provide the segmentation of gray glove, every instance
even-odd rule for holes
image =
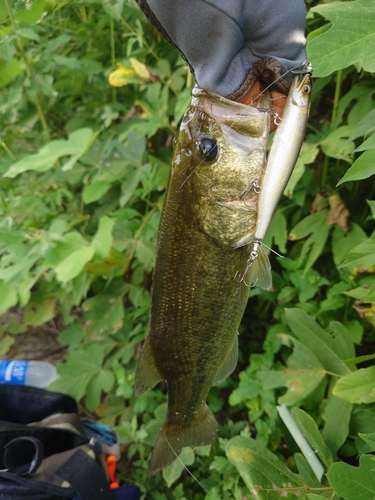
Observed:
[[[283,74],[306,61],[304,29],[305,25],[306,10],[303,0],[136,0],[151,22],[166,39],[180,51],[190,66],[198,85],[234,100],[240,100],[249,90],[257,78],[265,86],[275,82],[272,88],[287,95],[293,73]]]

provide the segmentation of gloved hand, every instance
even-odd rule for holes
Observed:
[[[306,11],[303,0],[136,0],[151,22],[166,39],[170,43],[180,51],[188,63],[199,87],[208,89],[228,98],[248,104],[260,88],[264,88],[273,82],[272,88],[275,107],[283,108],[284,97],[288,92],[294,74],[288,71],[303,63],[306,59],[304,30]]]

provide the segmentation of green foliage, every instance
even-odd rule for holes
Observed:
[[[139,400],[132,394],[135,368],[148,323],[151,279],[155,258],[157,232],[170,161],[173,136],[190,99],[192,78],[183,59],[153,30],[133,0],[0,1],[0,123],[0,355],[7,355],[17,336],[31,326],[43,325],[59,313],[65,325],[58,341],[68,349],[65,362],[58,367],[60,377],[51,388],[72,394],[97,418],[116,428],[123,444],[124,481],[139,484],[145,497],[158,500],[218,498],[229,500],[246,498],[365,499],[375,496],[373,461],[375,449],[374,349],[375,303],[375,189],[371,177],[375,172],[374,35],[372,25],[375,14],[374,3],[364,0],[333,2],[308,0],[308,54],[316,74],[306,138],[297,164],[265,241],[286,257],[271,257],[274,287],[269,291],[252,288],[240,333],[240,362],[232,377],[210,391],[209,403],[220,421],[219,441],[208,447],[182,450],[181,459],[200,483],[193,481],[179,460],[152,478],[147,474],[148,458],[166,412],[166,390],[154,389]],[[326,471],[320,482],[277,414],[276,405],[291,406],[291,415]],[[23,310],[22,320],[9,319],[6,312],[15,305]]]
[[[309,47],[309,56],[314,62],[316,76],[323,77],[342,68],[346,68],[352,64],[359,63],[365,71],[374,72],[375,68],[373,57],[373,48],[375,44],[375,35],[373,31],[373,23],[375,19],[375,4],[366,0],[355,0],[347,4],[336,2],[332,4],[316,6],[312,9],[333,23],[331,27],[318,36],[314,35]]]

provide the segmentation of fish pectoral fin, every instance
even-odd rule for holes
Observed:
[[[236,335],[234,343],[232,347],[216,375],[214,382],[214,386],[218,384],[225,380],[234,370],[236,367],[238,359],[238,335]]]
[[[134,390],[137,397],[141,397],[145,392],[161,381],[164,380],[156,366],[154,358],[149,341],[149,337],[146,337],[146,341],[145,341],[141,355],[136,371],[134,387]]]
[[[179,455],[183,447],[187,446],[196,447],[210,444],[217,439],[218,431],[218,425],[214,416],[208,406],[204,402],[204,407],[197,418],[189,423],[186,427],[179,425],[170,425],[167,419],[164,423],[157,438],[151,457],[149,467],[149,473],[153,474],[171,464]]]
[[[257,258],[253,261],[252,265],[249,270],[251,278],[251,282],[254,286],[258,286],[262,288],[267,290],[272,287],[272,281],[271,266],[267,255],[264,249],[263,245],[260,245]]]

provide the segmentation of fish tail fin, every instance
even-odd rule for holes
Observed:
[[[186,427],[182,427],[181,425],[169,424],[167,419],[164,423],[157,438],[150,460],[149,469],[150,474],[153,474],[169,465],[177,459],[183,447],[187,446],[196,447],[210,444],[217,439],[218,431],[218,425],[216,420],[209,407],[205,404],[203,411],[199,416]]]
[[[262,244],[260,244],[257,250],[258,254],[256,258],[254,259],[251,268],[250,266],[251,280],[254,286],[258,286],[262,288],[267,290],[272,287],[272,281],[271,266],[267,255]]]

